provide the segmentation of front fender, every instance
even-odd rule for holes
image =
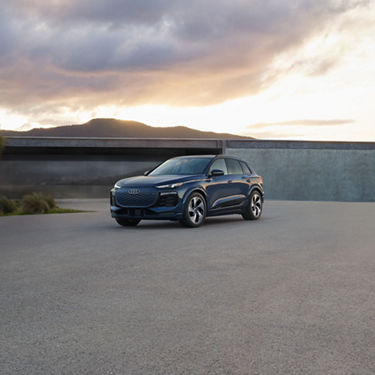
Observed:
[[[207,193],[203,187],[201,186],[190,186],[192,187],[188,187],[185,191],[182,199],[182,203],[184,206],[189,196],[194,192],[198,192],[202,194],[206,201],[207,203]]]

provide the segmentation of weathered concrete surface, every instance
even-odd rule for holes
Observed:
[[[147,170],[162,162],[165,159],[155,156],[154,160],[143,161],[139,160],[65,160],[61,161],[53,160],[34,160],[30,161],[24,160],[10,160],[0,162],[0,172],[2,177],[1,186],[1,192],[11,197],[19,197],[31,191],[37,191],[51,194],[57,197],[73,198],[78,197],[104,197],[109,195],[109,190],[117,180],[130,176],[143,174]]]
[[[227,148],[226,153],[243,159],[249,162],[264,179],[265,192],[266,198],[271,199],[340,201],[375,201],[375,144],[373,149],[357,149],[343,148],[339,149],[293,148]]]
[[[90,148],[94,149],[103,148],[111,149],[116,148],[151,149],[149,148],[162,149],[166,149],[170,148],[177,149],[221,149],[223,141],[214,139],[180,139],[158,138],[95,138],[61,137],[6,137],[6,147],[16,147],[53,148],[62,147],[67,149],[70,148]]]
[[[3,158],[0,162],[0,193],[15,198],[33,191],[38,191],[48,193],[58,197],[104,197],[109,194],[109,190],[117,180],[126,177],[142,174],[168,158],[180,155],[220,153],[222,149],[222,141],[209,139],[142,139],[120,138],[63,138],[41,137],[8,137],[6,141],[6,147]]]
[[[186,229],[173,222],[143,222],[137,228],[121,228],[109,216],[107,201],[72,201],[64,202],[69,207],[97,210],[92,213],[0,218],[0,371],[1,375],[38,374],[195,374],[239,374],[322,374],[373,374],[375,366],[375,263],[374,240],[375,203],[266,202],[263,218],[257,222],[245,222],[238,216],[211,218],[200,229]]]

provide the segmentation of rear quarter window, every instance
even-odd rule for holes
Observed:
[[[241,164],[242,169],[244,174],[252,174],[252,172],[248,166],[245,162],[240,162]]]
[[[238,160],[230,159],[226,159],[227,168],[228,170],[228,174],[243,174],[243,171],[240,163]]]

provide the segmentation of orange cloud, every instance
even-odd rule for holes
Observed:
[[[0,102],[3,107],[24,114],[47,114],[68,107],[72,110],[87,109],[100,105],[165,104],[180,106],[216,104],[230,99],[254,94],[267,87],[286,72],[271,68],[272,63],[279,54],[298,48],[310,38],[332,24],[336,18],[356,7],[365,6],[367,1],[352,1],[302,0],[298,2],[238,0],[231,2],[222,0],[192,1],[177,0],[129,1],[109,0],[105,2],[98,0],[64,1],[14,0],[3,6],[0,15]],[[322,59],[321,64],[310,74],[318,74],[333,66],[339,56]]]

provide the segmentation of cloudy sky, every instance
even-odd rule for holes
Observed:
[[[137,121],[160,126],[183,125],[203,130],[224,131],[261,138],[375,141],[375,0],[83,0],[3,0],[0,9],[0,129],[24,129],[85,122],[94,117],[112,117]]]

